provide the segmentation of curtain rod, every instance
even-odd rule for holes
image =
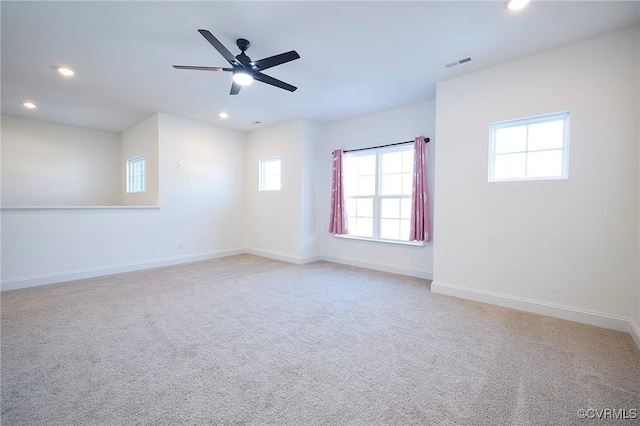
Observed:
[[[414,140],[409,140],[411,141],[406,141],[402,142],[383,145],[379,146],[363,148],[348,150],[344,150],[343,153],[352,152],[366,150],[381,148],[399,145],[411,143],[414,143]],[[426,144],[430,142],[430,138],[424,138]]]

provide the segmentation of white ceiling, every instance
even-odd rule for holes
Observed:
[[[158,111],[246,131],[300,118],[321,122],[330,122],[435,98],[437,81],[640,23],[639,1],[533,1],[526,9],[516,13],[503,9],[503,1],[377,2],[12,2],[1,1],[2,113],[121,132]],[[239,53],[234,43],[237,38],[246,38],[252,43],[247,53],[254,60],[295,49],[302,58],[264,72],[300,88],[292,93],[257,82],[241,91],[238,96],[230,96],[231,73],[174,70],[171,65],[229,66],[221,56],[196,30],[209,29],[234,55]],[[70,66],[78,73],[71,79],[62,78],[53,68],[62,65]],[[469,56],[473,61],[447,70],[444,64]],[[39,108],[26,111],[20,103],[31,99]],[[224,110],[231,116],[223,121],[216,114]]]

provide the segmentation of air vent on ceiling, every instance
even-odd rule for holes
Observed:
[[[445,65],[446,68],[450,68],[458,65],[466,63],[471,61],[471,57],[467,57],[454,62],[449,63]]]

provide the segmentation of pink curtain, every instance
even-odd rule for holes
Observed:
[[[415,241],[431,241],[430,211],[429,206],[427,180],[427,165],[426,144],[423,136],[415,137],[414,146],[414,162],[412,200],[410,234],[410,240]]]
[[[331,214],[330,219],[329,232],[335,234],[348,234],[347,217],[343,185],[343,166],[344,154],[342,150],[334,150],[333,153],[332,191],[331,198]]]

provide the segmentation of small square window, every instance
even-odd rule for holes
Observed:
[[[127,193],[146,192],[146,155],[139,155],[141,156],[134,157],[127,160],[126,191]]]
[[[523,180],[568,179],[569,119],[569,112],[557,113],[501,122],[490,124],[491,136],[489,154],[489,182]]]
[[[259,160],[259,191],[276,191],[281,189],[281,157],[275,157],[263,158]]]

